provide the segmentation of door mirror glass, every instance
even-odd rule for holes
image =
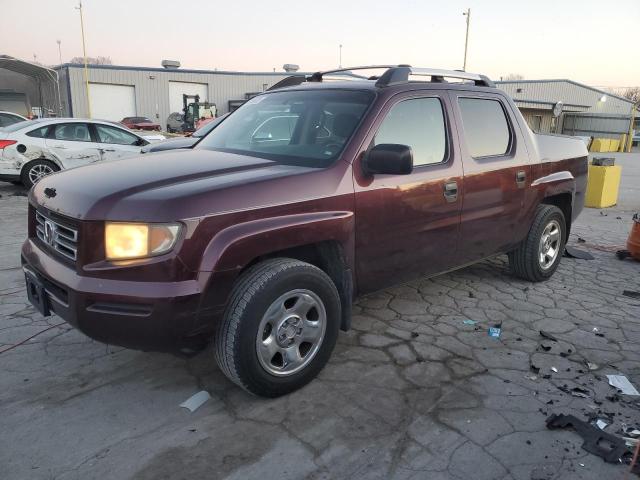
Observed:
[[[413,170],[413,154],[410,146],[399,144],[378,144],[369,151],[364,158],[363,167],[365,172],[372,175],[379,174],[404,175],[411,174]]]

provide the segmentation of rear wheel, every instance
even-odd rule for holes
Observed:
[[[338,292],[332,281],[323,271],[312,265],[294,259],[273,259],[259,263],[242,275],[235,287],[223,320],[216,334],[215,345],[216,360],[221,369],[230,380],[253,394],[269,397],[275,397],[289,393],[303,386],[314,378],[328,361],[337,339],[341,308]]]
[[[565,216],[558,207],[551,205],[539,205],[532,226],[526,238],[517,249],[509,253],[509,262],[513,272],[520,278],[534,282],[542,281],[551,277],[559,265],[564,249],[567,237]]]
[[[40,159],[29,162],[23,166],[21,173],[21,182],[25,187],[30,188],[42,178],[60,170],[58,166],[50,160]]]

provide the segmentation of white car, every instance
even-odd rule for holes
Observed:
[[[26,187],[30,187],[42,177],[57,171],[85,165],[96,162],[115,160],[137,155],[141,152],[142,147],[148,145],[151,141],[119,125],[106,121],[63,118],[39,119],[20,122],[0,129],[0,180],[18,182],[22,182]]]
[[[0,129],[11,125],[20,122],[28,120],[28,119],[18,114],[12,112],[4,111],[0,111]]]

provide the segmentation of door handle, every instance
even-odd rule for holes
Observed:
[[[54,145],[54,148],[63,149],[67,149],[67,147],[63,145]]]
[[[444,197],[447,202],[451,203],[457,201],[458,191],[458,186],[456,181],[452,181],[444,184],[443,191]]]
[[[521,188],[525,186],[526,178],[526,172],[523,170],[521,170],[516,173],[516,181],[517,185]]]
[[[98,149],[102,152],[115,152],[115,149]]]

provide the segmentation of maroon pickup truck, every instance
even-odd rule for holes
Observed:
[[[35,185],[29,196],[28,235],[21,252],[29,299],[44,316],[53,312],[96,340],[138,349],[190,352],[212,340],[218,365],[232,381],[255,395],[276,396],[291,392],[313,379],[328,361],[340,329],[348,330],[353,298],[400,282],[450,271],[498,254],[507,254],[514,275],[530,281],[544,281],[557,269],[572,222],[582,210],[587,176],[587,151],[581,139],[532,133],[511,99],[486,77],[463,72],[424,69],[385,65],[382,75],[369,77],[350,72],[335,71],[289,78],[246,103],[191,149],[148,154],[138,158],[78,168],[48,176]]]

